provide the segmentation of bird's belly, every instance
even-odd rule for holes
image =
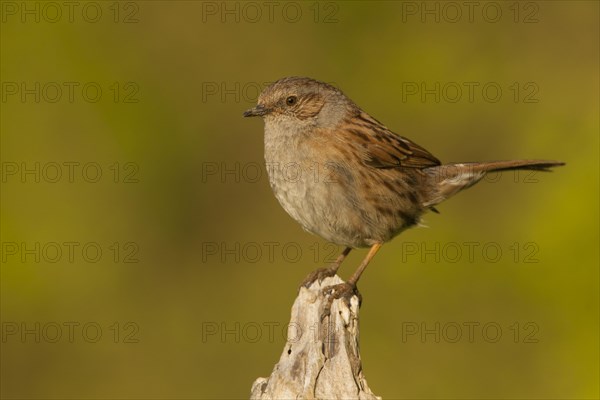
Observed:
[[[321,184],[317,173],[313,170],[310,162],[275,162],[271,163],[267,162],[267,167],[270,184],[275,196],[285,211],[307,231],[320,236],[329,241],[336,242],[335,233],[327,221],[332,218],[338,219],[341,215],[333,216],[333,203],[326,200],[331,198],[331,189]]]
[[[297,159],[293,161],[266,162],[271,187],[276,197],[286,212],[306,230],[336,244],[351,247],[366,247],[388,241],[403,230],[415,223],[414,219],[405,213],[399,212],[404,206],[395,201],[395,196],[375,195],[358,187],[361,183],[360,179],[345,175],[335,175],[326,164]]]
[[[369,169],[358,170],[350,164],[344,155],[329,148],[323,153],[323,144],[310,141],[298,134],[282,135],[280,131],[276,141],[272,136],[277,133],[265,128],[265,159],[270,185],[276,197],[286,212],[306,230],[336,244],[351,247],[367,247],[377,243],[386,242],[402,231],[418,222],[422,210],[416,199],[406,179],[406,172],[403,176],[398,171]]]

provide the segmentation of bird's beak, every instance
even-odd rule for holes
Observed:
[[[270,109],[266,108],[262,105],[259,104],[253,108],[246,110],[243,114],[244,118],[245,117],[264,116],[270,112]]]

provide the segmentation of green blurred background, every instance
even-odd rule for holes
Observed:
[[[385,246],[362,279],[361,347],[366,378],[375,393],[386,398],[599,398],[598,263],[599,5],[592,1],[507,2],[479,3],[471,10],[461,2],[282,2],[258,3],[181,1],[81,2],[72,9],[57,3],[3,1],[2,6],[1,49],[2,264],[1,269],[1,393],[3,398],[151,399],[247,398],[254,378],[269,375],[283,348],[285,329],[298,284],[312,270],[326,263],[339,249],[305,232],[281,209],[271,193],[263,166],[262,121],[241,118],[267,83],[288,75],[309,76],[336,84],[369,113],[447,162],[519,158],[557,158],[568,164],[551,174],[510,174],[482,183],[439,207],[441,215],[426,215],[427,228],[412,229]],[[347,278],[366,251],[355,251],[340,271]],[[421,84],[439,94],[422,94]]]

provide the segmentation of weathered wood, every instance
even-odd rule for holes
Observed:
[[[275,366],[270,378],[259,378],[252,384],[251,399],[261,400],[300,399],[366,399],[371,400],[380,399],[371,392],[364,377],[359,350],[359,299],[354,295],[348,303],[340,298],[333,301],[330,315],[320,320],[328,300],[321,289],[344,282],[336,276],[312,283],[309,289],[302,287],[292,307],[291,318],[288,330],[288,338],[279,361]]]

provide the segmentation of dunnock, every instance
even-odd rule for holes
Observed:
[[[482,179],[487,172],[520,169],[543,170],[564,164],[556,161],[526,160],[461,163],[443,165],[437,158],[416,143],[394,133],[359,107],[338,89],[326,83],[303,77],[287,77],[279,80],[263,90],[258,99],[258,105],[244,113],[244,117],[261,116],[265,123],[265,157],[271,188],[283,208],[306,230],[345,248],[343,252],[329,268],[317,270],[306,279],[306,286],[318,278],[335,274],[341,263],[353,248],[370,247],[368,254],[343,288],[337,288],[335,297],[356,291],[356,284],[365,268],[382,245],[406,229],[417,224],[423,213],[429,210],[436,212],[436,205]]]

